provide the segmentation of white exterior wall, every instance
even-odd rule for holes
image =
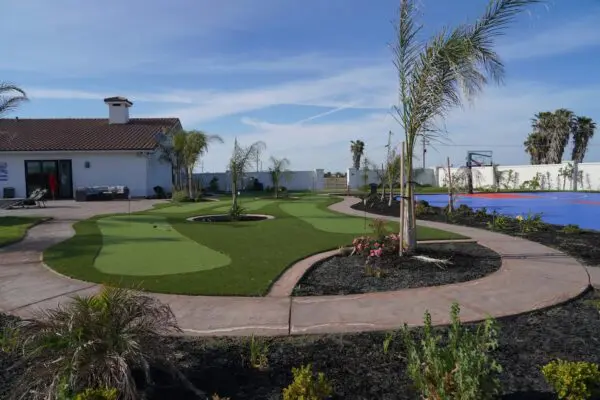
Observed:
[[[413,170],[413,180],[421,185],[430,185],[435,186],[437,183],[434,169],[427,168],[425,169],[419,168]],[[350,189],[357,189],[363,187],[365,184],[365,171],[358,171],[353,168],[348,168],[347,173],[347,183]],[[374,183],[381,184],[378,171],[374,170],[369,170],[366,175],[366,184]]]
[[[549,181],[543,189],[550,190],[562,190],[563,186],[563,178],[559,176],[559,170],[566,167],[569,162],[565,162],[561,164],[531,165],[498,165],[497,170],[507,176],[512,169],[512,174],[515,178],[507,189],[518,189],[523,182],[530,181],[535,178],[538,173],[542,176],[544,181]],[[583,176],[582,182],[578,186],[578,190],[600,190],[600,162],[582,163],[578,165],[578,170]],[[493,167],[487,166],[485,167],[473,167],[473,187],[491,187],[495,185]],[[439,166],[436,172],[438,186],[446,186],[446,181],[447,169]],[[570,180],[567,180],[566,186],[566,190],[571,190]],[[460,168],[451,168],[451,173],[455,174]]]
[[[317,169],[312,171],[290,171],[283,176],[280,183],[281,186],[285,186],[289,190],[321,190],[324,186],[324,169]],[[227,191],[231,189],[231,179],[229,173],[225,172],[218,172],[214,173],[193,174],[200,179],[203,187],[206,189],[214,176],[218,179],[219,190]],[[256,177],[265,187],[269,186],[273,186],[270,173],[265,171],[259,172],[250,172],[246,173],[246,179],[249,180]]]
[[[147,157],[139,155],[135,152],[66,152],[62,153],[52,152],[4,153],[0,152],[0,163],[5,162],[7,166],[8,179],[0,182],[0,196],[4,187],[15,187],[16,197],[25,197],[26,193],[25,176],[25,160],[72,160],[72,175],[74,192],[77,187],[88,186],[110,186],[123,185],[129,187],[131,195],[135,197],[141,197],[153,194],[153,186],[162,185],[166,190],[170,190],[171,186],[170,166],[166,164],[159,164],[156,159],[152,159],[153,155]],[[90,168],[85,168],[85,162],[90,162]]]
[[[167,192],[172,192],[172,166],[168,162],[160,161],[160,152],[156,152],[149,155],[147,159],[147,169],[146,184],[148,195],[154,195],[154,186],[160,186]]]

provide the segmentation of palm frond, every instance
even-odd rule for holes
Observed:
[[[20,345],[26,366],[25,371],[13,394],[13,398],[44,399],[56,400],[64,385],[70,393],[76,393],[88,388],[108,387],[117,389],[121,399],[131,400],[139,398],[142,394],[139,380],[133,379],[138,371],[143,379],[142,385],[152,384],[151,367],[167,365],[174,368],[168,357],[169,352],[162,343],[161,336],[181,332],[169,306],[161,303],[155,298],[118,288],[105,288],[95,296],[75,297],[68,303],[51,310],[41,311],[31,320],[24,321],[20,327]]]
[[[6,113],[15,109],[24,102],[28,101],[28,98],[24,90],[12,84],[4,82],[0,82],[0,116]]]

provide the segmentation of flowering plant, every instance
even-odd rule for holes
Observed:
[[[380,257],[387,254],[397,253],[399,250],[399,236],[396,234],[388,234],[381,239],[371,238],[373,237],[362,236],[354,239],[352,244],[353,246],[353,254],[366,255],[369,257]]]

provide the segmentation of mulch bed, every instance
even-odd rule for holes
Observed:
[[[524,238],[559,250],[577,259],[584,264],[590,266],[600,266],[600,231],[582,230],[577,233],[568,233],[562,232],[563,226],[559,225],[544,224],[542,231],[522,233],[518,226],[514,223],[499,232]],[[440,207],[429,207],[428,212],[419,214],[418,219],[461,225],[484,229],[489,229],[487,224],[493,220],[493,215],[477,215],[470,213],[463,213],[455,211],[450,219]],[[369,199],[367,206],[367,212],[380,215],[393,216],[399,216],[399,201],[393,201],[390,208],[387,198],[382,201],[378,197]],[[364,205],[360,202],[352,206],[353,209],[364,211]]]
[[[342,295],[395,290],[457,283],[477,279],[497,271],[501,265],[500,255],[490,249],[475,243],[453,243],[451,244],[421,244],[418,248],[418,254],[441,260],[449,260],[450,264],[446,265],[427,262],[412,258],[389,255],[369,260],[369,267],[365,267],[366,256],[335,256],[316,263],[302,278],[294,289],[293,295],[298,296],[327,295]],[[374,271],[379,272],[380,276],[373,276]]]
[[[418,399],[406,375],[405,363],[401,357],[403,350],[401,340],[394,340],[387,355],[383,351],[384,333],[360,333],[362,334],[301,336],[269,339],[269,368],[262,372],[248,366],[249,338],[165,338],[185,375],[198,387],[210,394],[217,393],[235,400],[253,399],[280,399],[281,390],[292,381],[291,368],[312,362],[315,370],[324,372],[333,383],[335,399],[367,400],[376,399],[396,400]],[[540,372],[541,366],[556,358],[600,363],[600,314],[591,301],[599,296],[590,291],[579,299],[547,310],[500,319],[499,349],[495,353],[496,360],[504,367],[500,377],[504,394],[503,399],[518,400],[555,399]],[[196,398],[181,387],[159,377],[156,390],[148,397],[153,400],[172,398],[183,400]],[[6,371],[12,360],[0,351],[0,398],[5,398],[18,371]],[[7,319],[0,314],[0,327]],[[415,332],[421,332],[421,328],[415,328]]]

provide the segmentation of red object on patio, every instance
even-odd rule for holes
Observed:
[[[49,187],[53,200],[55,197],[57,186],[57,180],[55,175],[54,174],[50,174],[49,177]]]

